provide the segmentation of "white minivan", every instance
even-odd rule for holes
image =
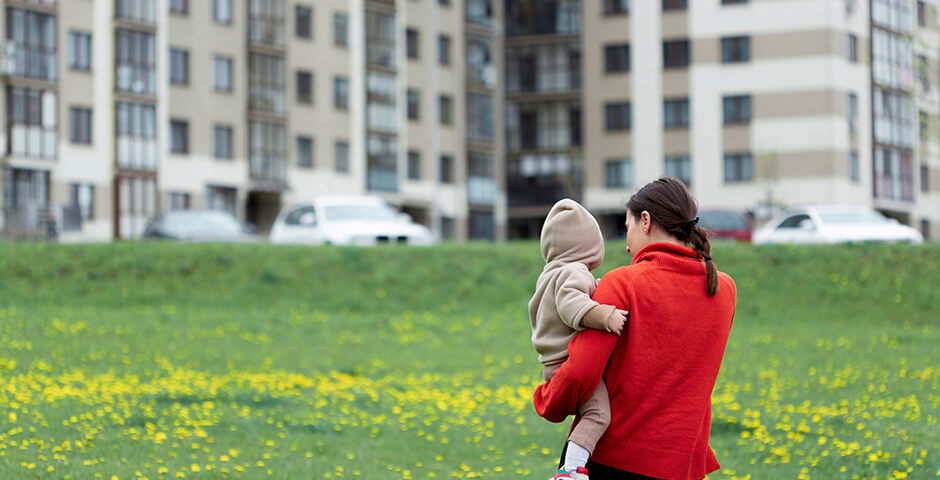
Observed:
[[[366,246],[380,244],[430,245],[437,243],[437,237],[426,227],[412,221],[410,216],[395,209],[382,199],[374,196],[326,195],[294,202],[281,210],[270,231],[270,242],[277,244],[322,245],[326,244]]]

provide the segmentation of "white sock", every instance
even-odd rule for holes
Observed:
[[[572,441],[568,441],[563,469],[567,471],[572,472],[576,471],[577,468],[586,466],[590,453],[586,449]]]

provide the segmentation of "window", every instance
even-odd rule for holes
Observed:
[[[396,27],[394,14],[372,11],[366,11],[366,56],[367,64],[390,68],[394,67],[396,52]]]
[[[81,144],[92,144],[92,112],[90,108],[74,107],[70,107],[69,112],[69,138],[72,143]]]
[[[228,212],[234,216],[236,215],[237,197],[237,189],[232,187],[208,186],[206,198],[206,208],[210,210],[216,210]]]
[[[421,176],[421,159],[420,152],[412,150],[409,150],[407,156],[407,178],[410,180],[420,180]]]
[[[738,36],[736,37],[727,37],[721,39],[722,58],[722,63],[741,63],[750,61],[750,36]]]
[[[439,98],[439,123],[442,125],[453,125],[453,102],[452,97],[445,95],[441,95]]]
[[[581,78],[580,43],[576,40],[542,45],[525,44],[508,47],[505,54],[505,80],[507,93],[534,92],[562,92],[580,88]]]
[[[454,161],[452,156],[448,155],[441,155],[439,160],[440,162],[439,166],[440,170],[440,179],[439,179],[441,183],[454,183]]]
[[[367,172],[366,181],[367,189],[374,191],[393,192],[398,192],[397,144],[396,138],[377,135],[368,135],[366,140],[367,146]]]
[[[214,157],[217,159],[233,159],[233,129],[229,126],[216,125],[214,128]]]
[[[631,129],[631,106],[630,102],[622,102],[620,103],[609,103],[605,104],[605,129],[608,131],[622,131]]]
[[[604,47],[605,59],[605,73],[629,72],[630,68],[630,49],[629,44],[619,44],[615,45],[607,45]]]
[[[156,20],[156,0],[116,0],[116,10],[117,18],[125,19],[147,24],[155,24]]]
[[[468,235],[470,239],[476,239],[494,241],[496,232],[495,223],[495,217],[494,212],[486,210],[470,210],[468,221]]]
[[[451,61],[451,56],[450,52],[451,48],[451,41],[449,36],[442,34],[438,36],[438,63],[441,65],[450,65]]]
[[[859,175],[859,159],[858,152],[854,151],[849,152],[848,159],[848,175],[849,179],[853,182],[858,183],[860,178]]]
[[[927,17],[927,6],[923,1],[919,0],[916,2],[917,10],[917,20],[918,26],[925,27],[927,23],[926,19]]]
[[[796,214],[798,215],[793,215],[787,218],[778,225],[775,229],[799,229],[801,224],[805,221],[813,222],[809,215],[805,214]]]
[[[94,219],[94,185],[86,183],[69,183],[69,200],[70,198],[69,208],[77,212],[80,219],[85,221]]]
[[[189,82],[189,54],[187,50],[175,48],[170,48],[170,83],[178,85],[187,85]]]
[[[56,16],[11,7],[7,12],[6,36],[8,44],[15,52],[12,58],[12,76],[40,79],[53,82],[57,79],[56,61],[56,47],[57,43]]]
[[[406,93],[407,109],[407,118],[410,120],[420,120],[420,91],[413,89],[408,89]]]
[[[407,58],[412,59],[420,59],[420,41],[419,32],[415,29],[409,27],[406,31],[406,46]]]
[[[918,115],[919,121],[920,138],[921,142],[925,142],[928,138],[929,132],[928,126],[929,116],[926,112],[921,110]]]
[[[302,103],[309,104],[313,103],[313,74],[308,71],[296,71],[297,95],[297,102]]]
[[[629,13],[629,0],[603,0],[603,13],[606,15],[620,15]]]
[[[299,38],[303,38],[308,39],[312,38],[312,22],[313,12],[312,7],[308,6],[296,5],[294,14],[295,26],[295,35]]]
[[[438,4],[444,6],[450,6],[451,2],[451,0],[438,0]]]
[[[334,145],[334,153],[335,171],[343,173],[349,172],[349,145],[347,142],[337,141]]]
[[[673,41],[663,41],[663,62],[664,68],[683,68],[688,66],[690,61],[689,56],[689,40],[675,40]]]
[[[287,163],[289,144],[284,123],[256,120],[249,123],[249,175],[252,180],[280,184],[286,182]]]
[[[346,47],[348,44],[348,15],[345,13],[334,13],[333,20],[333,34],[334,45]]]
[[[297,138],[297,166],[301,168],[313,168],[314,164],[313,153],[313,141],[311,137],[301,136]]]
[[[167,195],[167,202],[169,210],[189,210],[191,207],[191,196],[189,193],[181,192],[169,192]]]
[[[495,162],[493,154],[488,152],[469,151],[467,161],[468,165],[467,172],[467,199],[469,203],[476,205],[495,205],[498,195],[495,174]]]
[[[453,217],[441,216],[440,218],[441,238],[445,240],[453,240],[455,237],[455,220]]]
[[[169,0],[169,12],[175,14],[182,15],[186,15],[188,12],[188,0]]]
[[[171,120],[170,123],[171,143],[170,148],[172,154],[185,154],[189,153],[189,137],[188,133],[189,125],[188,121],[178,120]]]
[[[721,4],[724,5],[742,4],[746,4],[749,0],[721,0]],[[853,0],[848,0],[851,1],[855,1]]]
[[[928,61],[926,56],[922,55],[918,55],[917,60],[918,76],[920,81],[922,85],[922,89],[926,92],[930,92],[930,82],[928,72]]]
[[[68,35],[68,64],[71,69],[88,71],[91,67],[91,34],[83,32],[70,31]]]
[[[921,222],[921,232],[924,240],[931,240],[931,229],[930,220],[926,218],[922,218],[920,224]]]
[[[466,77],[468,81],[481,84],[489,89],[495,89],[497,85],[497,73],[492,52],[494,47],[492,38],[486,36],[471,33],[467,35],[465,44],[466,58]]]
[[[7,123],[6,127],[7,141],[7,153],[27,157],[54,159],[57,154],[57,94],[53,91],[16,87],[7,87]]]
[[[753,162],[751,153],[739,153],[735,154],[724,154],[724,183],[749,182],[753,180]]]
[[[687,0],[662,0],[662,11],[675,10],[683,10],[687,9]]]
[[[217,23],[226,24],[230,24],[232,21],[232,0],[213,0],[213,18]]]
[[[857,132],[858,124],[858,107],[857,94],[850,92],[847,96],[847,111],[849,131],[853,135]]]
[[[929,192],[929,169],[926,164],[922,163],[920,166],[920,186],[921,192],[925,193]]]
[[[249,43],[274,46],[283,46],[285,42],[285,0],[248,0],[249,6]]]
[[[676,178],[684,182],[687,186],[691,186],[692,177],[691,160],[689,156],[669,156],[664,158],[664,175]]]
[[[232,82],[232,60],[230,57],[220,56],[213,56],[213,71],[212,80],[215,91],[222,92],[231,92],[233,87]]]
[[[736,95],[732,96],[723,96],[723,123],[728,124],[749,123],[752,117],[751,106],[751,95]]]
[[[664,128],[683,128],[688,127],[690,123],[689,104],[688,98],[682,98],[678,99],[670,99],[664,101]]]
[[[154,105],[134,102],[118,102],[116,120],[117,136],[117,162],[119,168],[142,170],[156,170],[157,161],[156,128],[156,117]]]
[[[271,55],[256,53],[249,53],[249,108],[253,110],[258,111],[282,114],[286,112],[285,75],[285,61],[283,56]]]
[[[847,55],[849,62],[854,63],[858,63],[858,45],[857,36],[852,33],[847,33]]]
[[[615,189],[632,188],[634,183],[634,176],[632,160],[628,158],[626,159],[608,160],[605,165],[605,180],[606,188],[611,189]]]
[[[348,110],[349,79],[345,77],[334,77],[334,108],[342,110]]]
[[[116,34],[116,54],[117,58],[116,81],[118,91],[151,96],[156,96],[156,62],[155,35],[150,32],[126,29],[117,29]]]
[[[465,9],[466,19],[468,23],[480,26],[484,28],[490,29],[494,28],[494,12],[492,2],[496,0],[467,0],[465,3]]]
[[[471,92],[467,94],[466,116],[467,114],[467,139],[470,142],[483,143],[492,143],[494,136],[494,107],[492,94],[486,93],[481,93]]]
[[[392,73],[373,71],[368,71],[366,79],[367,88],[366,95],[367,100],[366,123],[367,129],[380,130],[394,134],[397,130],[399,112],[396,107],[397,98],[399,90],[396,75]]]

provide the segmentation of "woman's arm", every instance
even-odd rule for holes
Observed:
[[[588,328],[578,333],[568,345],[568,358],[555,373],[551,379],[536,388],[533,399],[534,405],[538,414],[551,422],[563,422],[568,415],[575,414],[579,405],[583,404],[593,394],[601,380],[609,358],[617,344],[619,336]],[[618,309],[629,310],[630,306],[627,293],[623,282],[617,280],[619,269],[607,274],[597,287],[593,299],[603,304],[615,305]]]

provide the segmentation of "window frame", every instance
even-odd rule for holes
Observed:
[[[177,118],[171,118],[169,126],[170,152],[171,155],[189,155],[191,150],[189,130],[190,126],[190,122],[188,120]],[[176,136],[179,131],[181,131],[183,135],[182,139],[184,144],[178,146]]]
[[[73,106],[69,106],[69,139],[70,143],[80,145],[93,145],[93,112],[92,107],[84,106]],[[80,122],[76,121],[82,118],[85,120],[85,128],[79,128]]]

